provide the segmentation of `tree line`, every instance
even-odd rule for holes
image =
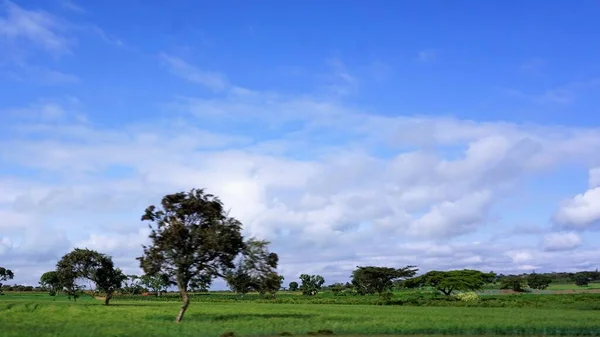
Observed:
[[[279,260],[277,254],[269,251],[269,241],[242,237],[242,223],[228,214],[219,198],[199,188],[190,191],[164,195],[159,206],[149,205],[141,217],[141,221],[148,223],[150,244],[142,247],[143,253],[137,259],[144,275],[125,275],[121,269],[116,268],[110,256],[90,249],[76,248],[62,257],[57,263],[55,270],[44,273],[40,278],[40,285],[52,295],[62,291],[75,301],[82,291],[81,280],[90,280],[104,295],[105,305],[109,305],[114,293],[138,294],[149,289],[157,297],[170,286],[176,286],[182,299],[182,304],[175,320],[180,323],[190,303],[189,291],[207,291],[215,277],[224,279],[232,291],[243,296],[249,292],[257,292],[264,296],[274,296],[282,287],[284,278],[276,272]],[[534,289],[545,289],[552,281],[552,277],[544,274],[516,275],[505,276],[473,270],[432,271],[416,277],[417,267],[410,265],[400,268],[369,266],[359,266],[352,272],[351,281],[345,284],[337,283],[327,287],[335,294],[350,290],[357,295],[377,294],[388,298],[393,288],[409,288],[430,287],[448,296],[456,292],[480,290],[485,284],[500,281],[503,288],[520,291],[525,284]],[[313,296],[323,289],[325,279],[319,275],[301,274],[299,284],[295,280],[289,283],[289,291],[300,291],[307,296]],[[600,279],[600,272],[575,273],[576,284],[581,285],[587,282]],[[0,267],[0,282],[14,278],[14,273],[10,270]]]

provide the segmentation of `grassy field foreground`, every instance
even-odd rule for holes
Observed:
[[[331,330],[337,335],[426,334],[565,335],[600,335],[600,311],[573,309],[432,307],[309,304],[273,304],[248,302],[228,303],[192,303],[182,324],[172,322],[180,305],[174,302],[119,301],[108,307],[103,306],[101,301],[82,297],[76,304],[61,296],[54,300],[45,294],[9,295],[0,297],[0,336],[198,336],[216,336],[231,331],[237,336],[259,336],[278,335],[285,332],[304,336],[312,331]]]

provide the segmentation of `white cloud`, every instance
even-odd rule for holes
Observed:
[[[27,10],[8,0],[4,0],[1,7],[3,14],[0,18],[0,36],[10,40],[24,40],[43,49],[54,54],[61,54],[69,52],[72,41],[63,34],[65,27],[63,23],[56,17],[42,10]]]
[[[554,233],[550,233],[544,236],[543,241],[543,246],[545,250],[550,251],[560,251],[571,250],[578,247],[582,244],[582,239],[580,235],[576,233],[572,232],[556,232]]]
[[[0,209],[3,218],[13,219],[3,223],[0,257],[29,274],[52,267],[53,260],[78,244],[108,252],[133,272],[147,233],[139,218],[146,205],[159,202],[162,195],[198,187],[220,196],[232,214],[244,223],[246,234],[272,240],[273,250],[281,255],[281,269],[288,279],[302,272],[324,273],[328,280],[345,280],[356,265],[373,264],[400,266],[417,263],[422,270],[469,267],[500,272],[535,266],[539,268],[570,267],[600,258],[600,250],[578,248],[569,259],[553,251],[536,250],[508,239],[500,243],[487,240],[486,228],[495,225],[492,209],[505,197],[520,192],[522,178],[564,163],[586,165],[599,159],[600,130],[592,128],[581,129],[471,121],[438,117],[380,116],[312,95],[289,96],[274,92],[259,92],[229,84],[222,78],[208,79],[192,65],[171,60],[181,74],[192,74],[191,80],[216,89],[226,89],[224,94],[210,98],[179,98],[172,106],[170,120],[148,118],[130,124],[105,125],[77,120],[83,106],[76,100],[41,101],[13,111],[29,115],[5,126],[11,137],[0,139],[0,159],[0,165],[24,174],[6,176],[1,182]],[[46,237],[58,237],[56,244],[41,241]]]
[[[179,58],[172,56],[163,53],[159,55],[160,59],[168,66],[172,73],[182,78],[194,83],[200,84],[214,91],[220,91],[226,89],[229,85],[227,79],[220,73],[202,70],[190,64]]]
[[[567,228],[580,229],[585,229],[590,226],[596,224],[600,221],[600,199],[600,187],[596,187],[588,190],[585,193],[579,194],[570,199],[564,201],[555,214],[553,218],[556,223]]]

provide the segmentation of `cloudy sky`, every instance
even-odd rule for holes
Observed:
[[[599,227],[600,219],[600,49],[598,42],[600,3],[594,1],[563,2],[447,1],[262,1],[176,2],[40,0],[0,2],[0,265],[16,272],[15,283],[36,284],[40,274],[53,268],[57,260],[75,246],[108,252],[127,273],[140,273],[136,262],[149,231],[139,219],[146,206],[159,202],[162,195],[201,187],[217,195],[245,225],[244,234],[270,240],[272,250],[280,254],[280,271],[289,283],[303,273],[324,275],[328,282],[346,281],[355,265],[418,266],[421,270],[463,268],[509,272],[595,269],[600,266]]]

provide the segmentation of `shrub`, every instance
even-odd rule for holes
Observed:
[[[476,293],[472,292],[464,292],[456,295],[456,296],[460,301],[467,302],[477,302],[481,299],[480,298]]]

